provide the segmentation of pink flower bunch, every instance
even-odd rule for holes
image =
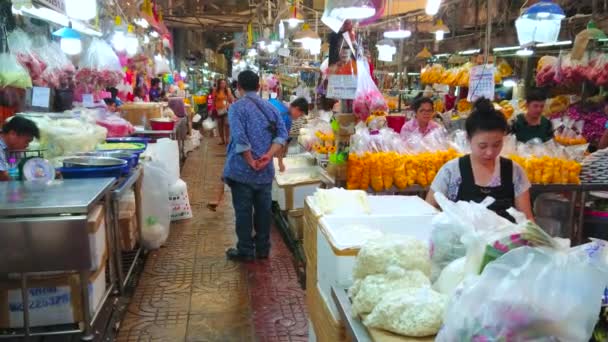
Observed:
[[[582,120],[584,121],[583,131],[582,134],[585,139],[590,142],[598,141],[601,137],[605,129],[607,118],[600,110],[592,110],[586,111],[582,108],[578,106],[571,106],[568,110],[567,115],[575,121]]]
[[[372,112],[380,111],[384,112],[388,112],[388,106],[383,96],[378,89],[368,89],[360,92],[359,89],[353,102],[353,110],[356,116],[361,120],[366,120]]]

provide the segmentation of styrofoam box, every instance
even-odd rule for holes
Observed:
[[[365,226],[378,231],[386,235],[397,235],[412,236],[423,241],[429,241],[432,227],[431,221],[435,214],[425,215],[402,215],[398,212],[394,212],[393,216],[330,217],[326,216],[320,219],[319,224],[320,228],[317,237],[317,276],[319,289],[324,298],[331,298],[331,286],[348,287],[353,283],[352,273],[355,263],[356,253],[361,246],[355,245],[349,246],[347,241],[353,241],[352,237],[346,235],[341,227],[352,225]],[[329,306],[335,318],[338,319],[338,309],[333,301],[329,301]],[[341,229],[341,233],[336,232]]]
[[[310,167],[315,166],[315,160],[311,153],[303,153],[302,154],[292,155],[283,159],[283,162],[286,168],[286,171],[289,171],[291,169],[297,169]],[[273,162],[274,162],[275,171],[278,172],[279,168],[278,162],[278,158],[274,158]]]
[[[373,196],[369,195],[368,200],[371,212],[369,215],[361,212],[361,216],[388,216],[431,215],[438,213],[438,210],[429,204],[421,198],[417,196],[397,196],[387,195]],[[306,201],[315,216],[322,216],[322,212],[316,204],[314,196],[307,197]],[[339,216],[339,215],[328,214],[323,216]]]
[[[82,316],[82,308],[75,303],[80,303],[80,298],[74,298],[74,296],[80,296],[80,287],[78,281],[64,280],[58,280],[57,285],[49,284],[42,286],[36,286],[36,280],[31,280],[31,284],[36,287],[29,287],[30,324],[34,327],[39,326],[50,326],[76,323],[76,319]],[[6,296],[8,313],[8,322],[2,322],[1,325],[8,323],[8,327],[13,328],[18,328],[23,326],[23,306],[21,290],[17,288],[6,290],[8,293],[1,295]],[[104,265],[89,281],[89,303],[92,315],[98,310],[106,291],[106,268]],[[77,277],[75,274],[67,277]]]
[[[89,240],[92,263],[91,271],[95,271],[102,267],[102,263],[104,259],[107,250],[106,233],[106,229],[105,212],[104,207],[100,205],[95,207],[94,207],[88,217]]]
[[[313,167],[289,170],[284,173],[279,174],[275,174],[273,184],[274,194],[273,199],[278,203],[281,210],[287,210],[300,209],[304,208],[304,202],[307,197],[312,195],[319,187],[321,183],[318,167]],[[287,194],[288,190],[292,192],[291,196]]]

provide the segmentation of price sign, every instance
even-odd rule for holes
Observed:
[[[480,98],[485,98],[490,100],[494,100],[494,94],[495,86],[494,77],[495,69],[494,65],[489,64],[485,65],[480,65],[472,67],[470,73],[468,100],[469,102],[473,102]]]
[[[32,90],[32,107],[47,108],[51,107],[50,106],[50,88],[44,87],[33,87]]]
[[[82,102],[84,107],[89,108],[95,107],[94,98],[92,94],[83,94],[83,100]]]
[[[354,99],[356,94],[357,86],[357,80],[356,76],[352,75],[329,75],[328,79],[327,98],[340,99]]]

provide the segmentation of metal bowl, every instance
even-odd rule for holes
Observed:
[[[120,159],[108,157],[90,156],[83,156],[79,157],[67,158],[62,161],[65,168],[99,168],[108,167],[123,166],[127,165],[128,161]]]
[[[133,157],[133,153],[130,153],[126,151],[118,150],[116,151],[101,151],[87,152],[83,152],[76,154],[79,156],[105,157],[120,159],[125,160],[131,159]]]

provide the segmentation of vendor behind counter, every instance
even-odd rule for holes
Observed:
[[[518,141],[526,143],[527,142],[534,139],[539,139],[543,142],[553,139],[553,129],[551,121],[542,115],[547,97],[540,89],[532,89],[526,97],[526,102],[527,110],[525,114],[521,114],[517,116],[512,126],[512,132],[516,137]]]
[[[15,116],[9,121],[5,123],[0,134],[0,181],[7,181],[11,180],[9,173],[10,168],[12,167],[11,162],[9,159],[9,151],[16,151],[25,150],[34,138],[39,138],[40,134],[39,129],[33,121],[19,116]]]

